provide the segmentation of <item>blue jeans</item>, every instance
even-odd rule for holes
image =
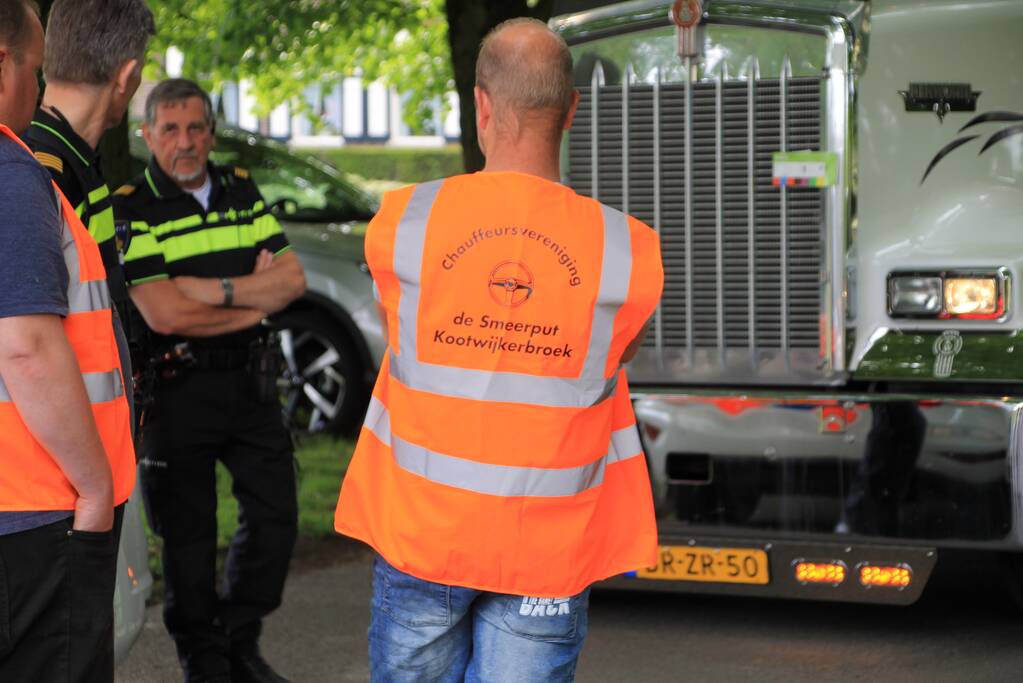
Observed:
[[[449,683],[562,682],[572,682],[587,628],[589,589],[569,598],[542,599],[494,593],[428,582],[401,572],[379,557],[375,559],[369,635],[369,654],[372,680],[376,683]]]

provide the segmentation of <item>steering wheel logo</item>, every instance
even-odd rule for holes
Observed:
[[[496,266],[489,275],[488,288],[491,296],[496,303],[509,307],[519,306],[530,298],[534,289],[534,280],[532,275],[525,265],[515,261],[504,261]]]

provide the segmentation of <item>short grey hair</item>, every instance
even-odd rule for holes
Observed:
[[[45,56],[43,69],[45,80],[52,82],[79,83],[102,85],[114,80],[118,68],[133,59],[143,64],[149,40],[156,33],[154,16],[144,0],[54,0],[47,23]]]
[[[490,31],[482,42],[476,66],[476,84],[496,101],[508,104],[515,112],[556,111],[563,118],[571,106],[573,95],[573,67],[571,53],[563,38],[549,29],[546,24],[536,19],[521,17],[503,22]],[[548,33],[553,39],[549,49],[543,50],[541,54],[530,53],[523,49],[500,44],[500,33],[514,26],[531,26]]]
[[[8,49],[17,63],[22,63],[24,58],[20,52],[30,34],[28,28],[31,11],[37,18],[39,14],[39,7],[34,0],[0,0],[0,44]]]
[[[203,88],[193,81],[180,78],[175,78],[162,81],[147,96],[145,104],[145,123],[150,126],[155,125],[158,107],[163,104],[183,101],[194,97],[198,98],[203,102],[204,110],[204,118],[212,131],[215,127],[215,114],[210,96]]]

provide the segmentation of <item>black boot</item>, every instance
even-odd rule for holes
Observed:
[[[287,679],[275,672],[261,655],[257,648],[243,653],[233,653],[231,659],[231,683],[290,683]]]

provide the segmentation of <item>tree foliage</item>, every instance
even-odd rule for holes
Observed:
[[[311,84],[336,82],[344,77],[360,73],[368,81],[378,80],[409,94],[408,106],[413,116],[422,116],[434,98],[452,88],[452,73],[447,44],[447,29],[442,0],[262,0],[256,3],[243,0],[149,0],[157,21],[158,35],[153,44],[153,54],[160,54],[173,45],[185,54],[184,74],[217,91],[225,81],[251,81],[257,114],[265,115],[281,102],[301,103],[302,91]]]
[[[158,21],[159,34],[153,46],[157,54],[174,45],[186,55],[184,74],[215,90],[227,81],[250,80],[257,114],[265,114],[284,101],[302,104],[301,93],[310,84],[335,82],[355,73],[370,81],[379,80],[407,95],[405,110],[409,123],[431,117],[435,99],[455,88],[460,97],[463,158],[467,171],[481,168],[483,159],[477,146],[472,96],[475,62],[480,42],[487,32],[503,20],[519,16],[531,16],[546,21],[550,16],[554,0],[307,0],[149,0]]]

